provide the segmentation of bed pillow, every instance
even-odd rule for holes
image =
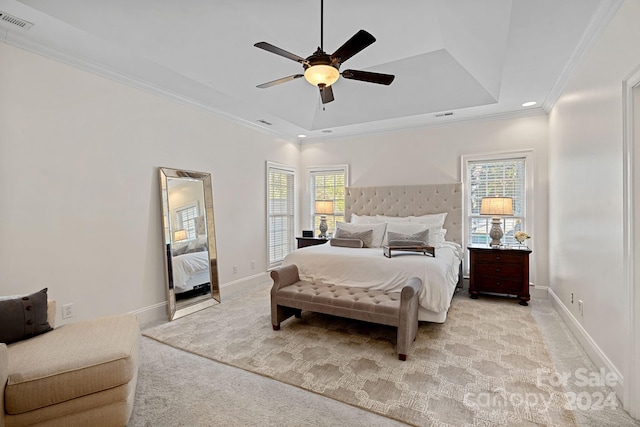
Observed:
[[[52,329],[47,320],[47,287],[38,292],[29,295],[21,296],[16,296],[0,299],[0,342],[8,344],[29,338],[46,332]]]
[[[365,231],[347,231],[343,229],[337,229],[335,234],[334,239],[358,240],[362,242],[362,247],[371,247],[372,241],[373,230],[370,229]],[[336,246],[340,246],[339,244]]]
[[[411,217],[399,217],[380,215],[376,215],[376,217],[379,222],[394,223],[404,223],[409,222],[411,221]]]
[[[433,214],[429,214],[418,216],[411,217],[411,223],[417,223],[426,224],[430,228],[439,227],[443,227],[448,213],[444,211],[444,213]]]
[[[414,234],[407,234],[390,231],[387,232],[388,240],[390,246],[424,246],[428,245],[429,239],[429,228],[422,231]]]
[[[351,233],[357,232],[361,232],[371,230],[372,232],[371,242],[370,246],[367,246],[365,241],[365,247],[381,247],[385,235],[386,223],[356,224],[350,223],[336,222],[336,233],[334,233],[334,237],[346,237],[346,236],[336,234],[341,230]]]
[[[355,224],[363,224],[380,223],[385,221],[380,221],[375,217],[377,216],[369,216],[363,215],[351,214],[351,218],[350,223]]]
[[[335,238],[330,239],[330,245],[333,246],[343,247],[356,248],[364,248],[364,243],[362,239],[350,238],[339,238],[333,237]]]
[[[421,224],[426,224],[429,228],[440,227],[444,227],[444,222],[447,218],[448,212],[444,212],[437,214],[429,214],[417,216],[413,216],[409,218],[411,218],[411,222]]]

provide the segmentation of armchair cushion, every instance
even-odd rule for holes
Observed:
[[[8,344],[39,335],[52,329],[47,320],[48,307],[47,300],[47,287],[38,292],[33,293],[29,295],[0,298],[0,342]]]
[[[135,315],[120,315],[84,321],[61,326],[48,333],[29,340],[17,342],[9,346],[8,379],[5,391],[5,413],[12,415],[21,414],[80,398],[135,382],[137,375],[137,358],[140,341],[139,327]]]

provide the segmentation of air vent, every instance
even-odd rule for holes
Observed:
[[[451,112],[448,112],[444,113],[436,114],[435,117],[442,117],[451,116],[455,113]]]
[[[19,27],[23,29],[28,29],[34,25],[29,22],[11,15],[4,12],[0,11],[0,22],[10,24]]]
[[[270,126],[273,124],[263,119],[258,119],[260,120],[256,120],[260,123]]]

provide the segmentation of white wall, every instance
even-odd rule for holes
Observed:
[[[608,358],[615,368],[622,371],[625,365],[626,315],[627,301],[623,280],[623,224],[622,81],[640,65],[640,50],[637,45],[640,38],[640,2],[631,0],[625,2],[608,27],[584,60],[550,114],[550,260],[550,272],[551,286],[560,303],[570,314],[570,322],[575,322],[589,337],[604,360]],[[584,315],[579,314],[577,299],[584,300]],[[574,292],[574,304],[570,303]]]
[[[301,169],[311,166],[334,164],[350,164],[350,186],[408,185],[461,182],[461,156],[469,154],[483,154],[528,149],[533,149],[535,158],[534,185],[534,231],[530,246],[534,250],[535,285],[548,287],[547,202],[548,196],[547,167],[548,119],[546,115],[537,115],[528,117],[459,122],[435,127],[408,130],[401,132],[376,134],[352,138],[335,139],[320,143],[301,145]],[[309,226],[303,222],[302,227]]]
[[[221,281],[222,285],[266,271],[265,186],[265,160],[297,165],[300,145],[279,140],[208,113],[164,99],[4,44],[0,43],[0,274],[0,295],[22,294],[48,287],[50,296],[60,304],[75,303],[76,320],[143,309],[165,301],[162,230],[157,166],[163,166],[211,173]],[[232,274],[232,265],[238,265],[238,274]],[[251,269],[251,260],[257,261],[255,270]]]

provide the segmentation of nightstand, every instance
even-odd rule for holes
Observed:
[[[470,286],[469,290],[471,298],[476,299],[481,292],[515,295],[520,299],[520,304],[527,306],[530,299],[529,288],[529,255],[532,251],[527,248],[494,248],[486,246],[477,246],[473,245],[468,247],[470,254]]]
[[[297,241],[297,248],[301,248],[309,246],[318,245],[324,244],[328,242],[328,239],[324,238],[312,237],[296,237]]]

